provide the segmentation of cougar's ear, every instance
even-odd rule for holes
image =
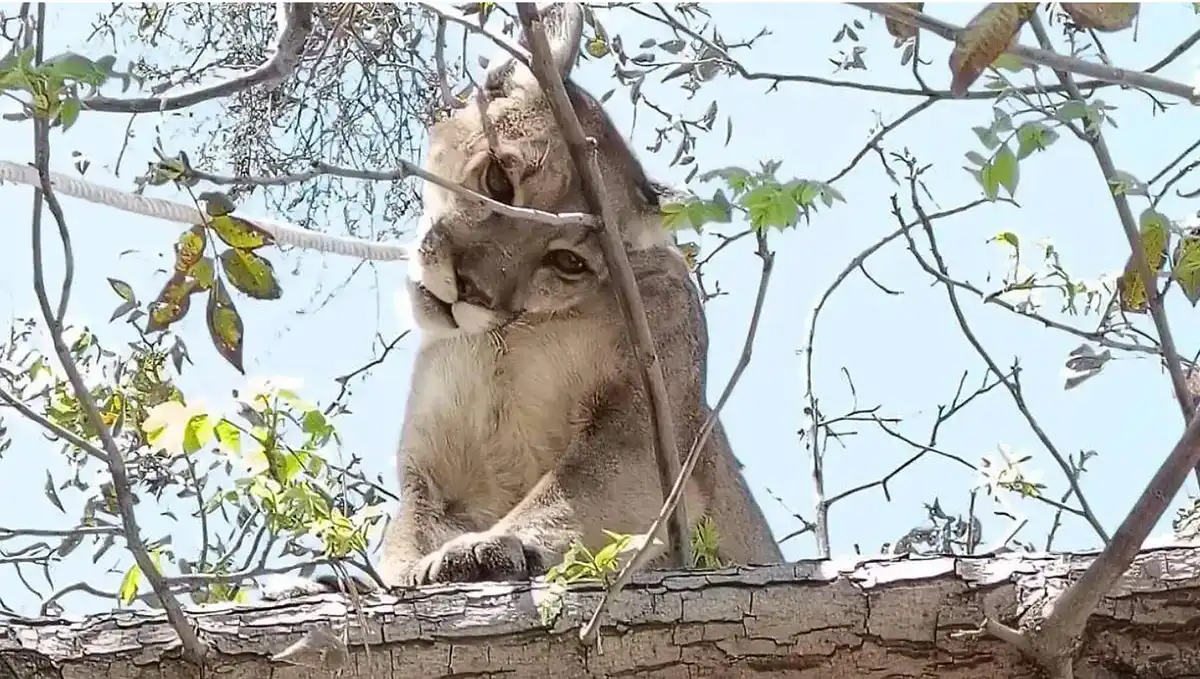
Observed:
[[[539,8],[539,15],[547,37],[554,64],[563,80],[568,79],[579,56],[584,20],[582,7],[577,3],[553,3]],[[522,35],[522,42],[528,46],[529,42],[528,36]]]
[[[584,22],[583,10],[578,3],[551,3],[539,6],[538,17],[545,33],[549,44],[553,64],[564,81],[569,77],[579,56]],[[484,85],[489,91],[510,97],[519,92],[531,93],[540,91],[540,86],[533,72],[515,59],[509,56],[488,70]],[[522,30],[519,41],[526,49],[530,48],[529,36]]]

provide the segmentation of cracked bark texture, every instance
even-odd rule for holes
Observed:
[[[1043,607],[1091,562],[1093,555],[1062,555],[818,561],[704,572],[665,571],[642,574],[614,600],[603,631],[601,652],[579,646],[577,631],[601,596],[597,586],[569,590],[551,626],[544,625],[538,603],[550,595],[545,585],[489,583],[454,587],[433,587],[365,600],[363,629],[349,599],[330,594],[285,602],[193,607],[186,611],[212,652],[203,672],[181,660],[179,640],[160,611],[122,611],[75,620],[56,618],[0,620],[0,679],[71,679],[89,677],[176,679],[217,676],[232,679],[285,679],[334,676],[383,678],[480,677],[514,678],[629,677],[649,678],[738,677],[794,677],[800,679],[939,677],[954,679],[1040,676],[1015,650],[992,638],[963,638],[987,615],[1009,623],[1035,623]],[[1200,546],[1145,549],[1090,620],[1076,666],[1079,679],[1200,677]],[[350,655],[338,673],[271,661],[269,655],[283,650],[317,624],[348,634]]]

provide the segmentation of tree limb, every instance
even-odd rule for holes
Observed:
[[[312,33],[315,3],[276,2],[277,21],[280,25],[272,56],[264,63],[246,74],[186,93],[170,96],[127,99],[96,97],[81,100],[82,108],[102,112],[129,113],[163,112],[185,108],[207,101],[225,97],[258,85],[276,85],[292,74],[298,68],[308,36]]]
[[[600,235],[605,257],[612,271],[618,300],[637,362],[642,368],[642,376],[651,407],[651,425],[656,433],[655,447],[665,499],[669,495],[671,487],[680,474],[681,466],[667,390],[647,318],[644,303],[628,258],[618,224],[606,195],[595,156],[595,146],[586,139],[563,82],[552,65],[550,48],[534,3],[517,3],[517,11],[527,36],[532,55],[532,69],[545,94],[566,142],[573,162],[582,179],[581,184],[590,211],[601,218]],[[669,543],[676,565],[685,569],[691,562],[686,502],[681,499],[668,526]]]
[[[1200,104],[1200,98],[1191,86],[1139,71],[1128,70],[1090,62],[1045,50],[1014,44],[1005,53],[1015,55],[1028,62],[1048,67],[1054,70],[1083,75],[1114,84],[1163,93],[1179,97],[1193,104]],[[908,7],[901,3],[880,3],[852,2],[849,4],[886,17],[918,29],[931,32],[947,40],[955,42],[964,29]]]

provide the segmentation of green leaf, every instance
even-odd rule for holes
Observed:
[[[1045,150],[1058,139],[1058,133],[1044,124],[1037,122],[1027,122],[1017,129],[1018,150],[1017,155],[1018,160],[1023,159],[1035,151]]]
[[[241,450],[240,443],[240,430],[231,422],[223,418],[214,425],[213,431],[219,444],[235,454],[239,454]]]
[[[59,119],[64,132],[72,127],[77,120],[81,109],[80,101],[74,97],[68,97],[62,101],[59,111]]]
[[[217,279],[210,292],[206,312],[206,320],[211,338],[216,349],[235,369],[244,374],[242,355],[243,350],[244,330],[242,320],[221,279]]]
[[[1077,100],[1070,100],[1061,104],[1056,111],[1056,118],[1062,122],[1066,122],[1085,117],[1089,114],[1086,104]]]
[[[61,79],[68,79],[94,86],[102,84],[108,77],[108,71],[99,67],[97,63],[86,57],[72,52],[67,52],[44,61],[41,68]]]
[[[218,191],[212,192],[204,192],[199,195],[197,199],[205,202],[205,211],[211,217],[219,217],[227,215],[233,212],[236,208],[233,202],[225,193]]]
[[[991,66],[998,70],[1006,70],[1012,72],[1019,72],[1025,68],[1025,63],[1021,58],[1013,54],[1007,52],[1002,54],[993,61]]]
[[[791,192],[776,184],[772,183],[759,186],[750,191],[741,201],[749,213],[751,228],[760,232],[769,227],[782,228],[796,224],[799,214],[799,206],[795,201]]]
[[[1008,191],[1010,197],[1014,197],[1019,181],[1019,163],[1008,144],[1003,144],[997,152],[991,163],[991,170],[995,175],[996,180]]]
[[[1182,292],[1194,308],[1200,300],[1200,235],[1189,235],[1178,241],[1173,255],[1172,276],[1177,281]]]
[[[992,150],[1001,144],[1000,140],[993,129],[989,127],[976,126],[972,128],[974,132],[987,149]]]
[[[987,241],[988,242],[1003,242],[1015,249],[1019,248],[1019,237],[1015,233],[1006,231],[998,234]]]
[[[985,166],[988,160],[976,151],[968,151],[964,156],[975,165],[979,167]]]
[[[133,602],[137,594],[140,583],[141,575],[141,570],[139,565],[135,562],[131,566],[124,576],[120,585],[118,596],[121,603],[127,605]]]
[[[970,170],[983,189],[986,199],[994,201],[998,196],[1000,183],[994,170],[992,162],[988,161],[983,167],[978,170]]]
[[[189,419],[184,428],[182,444],[184,454],[191,454],[201,449],[213,437],[214,427],[206,414],[200,414]]]
[[[220,253],[221,266],[230,282],[235,288],[253,298],[263,300],[278,299],[281,295],[281,290],[270,261],[250,251],[232,248]]]
[[[196,291],[207,291],[212,285],[215,278],[215,267],[212,257],[204,256],[192,268],[190,274],[194,280],[194,286]]]
[[[121,298],[127,302],[132,302],[136,301],[136,296],[132,288],[129,284],[122,280],[109,277],[107,280],[112,288]]]
[[[209,221],[209,225],[223,242],[231,247],[244,250],[252,250],[274,243],[274,239],[269,233],[257,226],[245,220],[227,214],[212,217]]]

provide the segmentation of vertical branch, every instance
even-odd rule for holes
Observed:
[[[1085,124],[1084,133],[1105,179],[1108,191],[1113,201],[1134,260],[1135,272],[1143,281],[1150,314],[1158,334],[1165,366],[1170,376],[1176,397],[1186,424],[1191,420],[1195,409],[1181,365],[1181,361],[1173,339],[1161,296],[1157,286],[1157,277],[1150,269],[1148,259],[1151,253],[1143,253],[1138,225],[1126,195],[1112,191],[1112,183],[1117,180],[1117,170],[1099,125],[1090,131]],[[1053,45],[1039,16],[1034,13],[1029,22],[1042,48],[1049,52],[1053,52]],[[1074,79],[1069,73],[1056,70],[1055,74],[1069,95],[1082,104],[1086,103]],[[1200,466],[1194,472],[1200,482]]]
[[[618,301],[651,405],[651,424],[655,432],[655,449],[664,499],[668,497],[673,484],[680,476],[681,466],[666,386],[648,322],[644,305],[616,220],[606,195],[595,156],[595,143],[586,138],[562,81],[552,63],[550,48],[534,3],[518,3],[517,10],[528,39],[531,53],[531,69],[545,92],[579,175],[589,210],[601,218],[600,232],[605,258],[614,275]],[[669,544],[678,569],[689,568],[691,561],[686,502],[681,498],[668,525]]]
[[[35,106],[34,125],[34,146],[35,164],[41,187],[35,187],[31,228],[34,289],[53,346],[90,426],[97,431],[103,445],[104,458],[112,477],[113,487],[127,545],[141,571],[145,576],[179,636],[185,650],[196,662],[204,657],[206,649],[187,619],[178,603],[145,547],[136,521],[127,470],[121,453],[112,434],[103,421],[93,398],[82,378],[63,337],[61,318],[52,307],[46,289],[42,241],[42,224],[43,202],[48,207],[55,220],[60,234],[67,233],[67,226],[61,206],[53,192],[49,169],[49,120],[45,112],[37,111]],[[45,3],[38,3],[34,64],[41,64],[45,32]],[[67,246],[67,272],[72,271],[71,252]],[[59,307],[59,315],[64,311],[66,299],[65,293]]]

